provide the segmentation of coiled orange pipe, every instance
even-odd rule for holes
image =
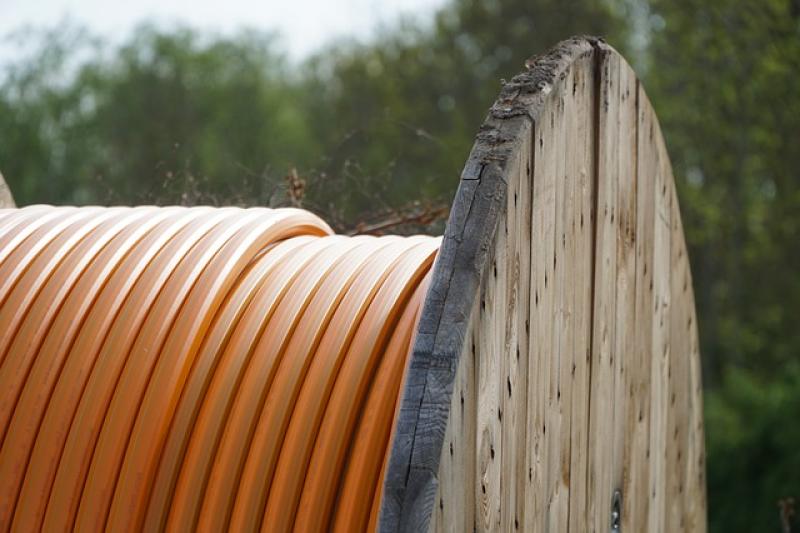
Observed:
[[[0,531],[136,530],[359,531],[375,528],[381,481],[403,374],[439,239],[428,237],[337,237],[320,218],[298,209],[33,207],[0,212]]]

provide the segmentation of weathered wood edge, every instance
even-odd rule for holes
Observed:
[[[475,300],[479,295],[480,282],[490,262],[497,226],[504,213],[510,163],[530,141],[528,123],[536,123],[551,93],[576,59],[599,49],[603,42],[597,37],[574,37],[560,43],[548,52],[526,62],[527,70],[506,83],[480,129],[462,174],[433,274],[431,286],[425,302],[405,383],[385,478],[379,528],[383,532],[427,531],[438,487],[438,467],[448,419],[454,380]]]
[[[0,175],[0,208],[12,208],[16,207],[11,191],[4,178],[1,172]]]

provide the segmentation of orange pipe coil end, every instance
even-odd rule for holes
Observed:
[[[339,237],[318,217],[298,209],[145,207],[125,208],[31,206],[0,211],[0,531],[64,530],[169,531],[363,531],[375,529],[384,469],[404,373],[440,239],[431,237]]]

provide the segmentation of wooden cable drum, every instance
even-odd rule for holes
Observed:
[[[526,63],[527,70],[506,83],[481,128],[461,177],[419,325],[386,474],[381,515],[381,531],[607,531],[645,532],[705,530],[705,476],[700,363],[692,284],[676,193],[667,151],[652,108],[637,77],[622,57],[599,38],[572,38]]]
[[[702,531],[705,527],[702,410],[696,324],[689,267],[669,161],[655,116],[635,75],[618,53],[596,38],[574,38],[529,63],[527,70],[506,84],[479,133],[463,173],[443,238],[336,236],[322,220],[301,209],[178,207],[14,207],[9,195],[0,218],[0,531],[365,531]]]

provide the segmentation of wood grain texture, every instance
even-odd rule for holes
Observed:
[[[621,56],[598,38],[573,38],[529,62],[528,69],[506,84],[480,131],[463,172],[422,316],[406,380],[385,480],[380,522],[380,531],[609,531],[614,493],[621,493],[621,526],[624,531],[705,531],[705,485],[700,367],[690,271],[669,160],[653,110],[635,74]]]
[[[16,207],[12,194],[2,174],[0,172],[0,208],[12,208]]]

